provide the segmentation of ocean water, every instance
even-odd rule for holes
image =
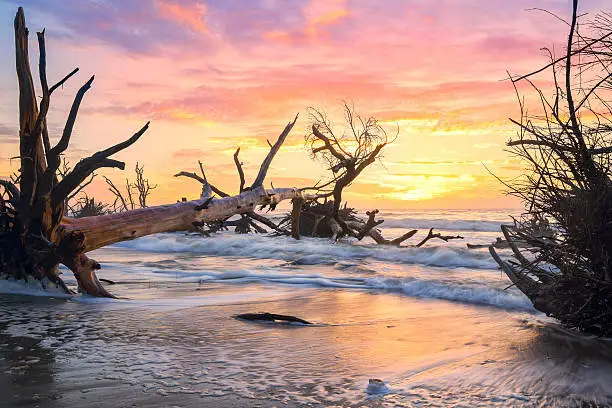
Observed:
[[[468,249],[465,244],[487,244],[500,237],[499,224],[511,222],[512,210],[450,211],[382,211],[382,233],[391,239],[412,228],[420,232],[400,248],[376,245],[371,241],[343,240],[335,244],[326,239],[237,235],[229,231],[208,237],[179,233],[155,235],[97,250],[90,255],[103,265],[98,275],[116,282],[108,288],[122,299],[117,300],[49,298],[22,294],[42,294],[31,288],[19,289],[5,282],[0,289],[8,293],[0,297],[0,395],[12,395],[6,406],[42,403],[51,407],[85,403],[113,407],[112,390],[121,390],[126,406],[222,406],[229,397],[240,399],[236,406],[467,406],[606,406],[612,399],[612,348],[608,341],[571,333],[537,311],[498,269],[486,249]],[[234,314],[259,311],[295,315],[316,324],[309,326],[247,322],[232,318]],[[432,228],[447,235],[461,235],[465,239],[446,242],[432,240],[421,248],[412,247]],[[383,386],[368,385],[371,378],[383,380]],[[76,284],[66,270],[65,281]]]

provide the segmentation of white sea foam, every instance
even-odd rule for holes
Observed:
[[[293,272],[285,273],[273,268],[265,271],[252,271],[247,269],[227,271],[204,270],[196,271],[179,271],[163,270],[151,271],[157,275],[166,275],[170,278],[184,282],[241,284],[264,284],[293,285],[324,288],[400,293],[412,297],[448,300],[471,304],[485,305],[506,309],[533,311],[533,307],[528,299],[519,292],[504,290],[491,286],[491,282],[482,282],[466,277],[465,281],[425,279],[413,277],[357,276],[330,276],[319,274],[309,274]]]
[[[533,307],[530,301],[523,294],[474,283],[464,284],[457,282],[447,282],[431,281],[411,279],[380,278],[376,277],[369,280],[368,284],[379,289],[383,289],[393,291],[398,291],[410,296],[424,298],[429,298],[449,300],[473,304],[479,304],[493,306],[505,309],[511,309],[533,311]]]
[[[488,232],[500,232],[500,225],[504,224],[508,224],[508,220],[504,221],[490,220],[450,220],[442,218],[415,218],[406,217],[394,219],[385,219],[385,222],[380,226],[386,228],[421,229],[435,228],[440,230],[455,231]]]
[[[47,280],[41,283],[42,282],[32,279],[27,281],[21,280],[11,279],[0,277],[0,293],[3,294],[24,295],[49,297],[68,298],[71,296],[63,291],[63,290],[53,283]]]
[[[254,235],[219,234],[209,238],[179,234],[160,234],[118,244],[117,246],[146,252],[191,253],[230,257],[244,257],[260,259],[278,259],[304,265],[313,264],[325,264],[350,259],[369,259],[404,264],[420,264],[429,266],[453,268],[462,267],[476,269],[497,269],[496,264],[486,251],[477,251],[443,245],[419,248],[409,247],[400,248],[387,246],[367,245],[358,245],[343,243],[332,244],[327,239],[305,238],[299,241],[283,237],[272,238]]]

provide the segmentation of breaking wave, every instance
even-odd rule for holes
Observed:
[[[487,252],[448,246],[435,246],[419,248],[409,247],[395,247],[372,245],[362,245],[343,243],[330,244],[330,240],[313,238],[304,238],[299,241],[286,237],[271,238],[263,236],[254,235],[218,234],[210,238],[180,234],[160,234],[118,244],[115,246],[148,252],[175,253],[193,253],[214,256],[255,258],[260,259],[276,259],[304,265],[309,264],[332,264],[343,259],[367,259],[404,264],[419,264],[428,266],[454,268],[462,267],[476,269],[497,269],[496,264]]]

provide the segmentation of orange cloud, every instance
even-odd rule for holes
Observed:
[[[205,18],[208,11],[205,3],[199,3],[192,5],[182,5],[166,0],[159,0],[156,2],[158,15],[163,18],[187,25],[191,30],[205,34],[209,33]]]
[[[348,12],[345,0],[312,0],[305,9],[305,13],[308,23],[306,30],[306,34],[310,36],[316,36],[321,27],[332,25],[337,23],[347,16]]]
[[[312,0],[304,7],[303,12],[305,23],[304,28],[298,31],[275,30],[269,31],[263,34],[264,38],[280,43],[286,44],[303,42],[314,39],[320,36],[324,28],[339,23],[350,14],[345,0]]]

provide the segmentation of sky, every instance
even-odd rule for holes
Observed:
[[[503,208],[520,206],[488,171],[508,180],[521,172],[522,164],[504,150],[504,143],[517,133],[507,118],[519,116],[516,97],[506,73],[526,73],[546,63],[542,46],[562,50],[568,27],[549,15],[529,8],[542,8],[568,17],[571,0],[61,0],[0,1],[0,176],[18,171],[18,144],[17,83],[14,67],[13,19],[18,5],[24,6],[30,37],[32,67],[37,63],[36,32],[46,27],[48,79],[53,83],[78,66],[81,72],[54,94],[48,121],[52,141],[60,136],[74,93],[94,73],[94,84],[84,99],[66,158],[73,162],[130,136],[150,119],[151,127],[139,142],[115,157],[126,162],[126,170],[109,169],[99,172],[120,184],[132,177],[136,161],[145,166],[145,174],[157,188],[151,193],[150,204],[171,203],[182,197],[197,198],[201,187],[193,180],[172,177],[180,170],[195,171],[201,159],[210,182],[234,194],[239,185],[232,154],[240,146],[248,183],[255,175],[268,150],[267,140],[275,140],[287,122],[299,113],[299,120],[273,164],[267,180],[277,187],[306,187],[327,173],[323,164],[312,160],[303,146],[308,127],[308,106],[327,111],[341,133],[343,101],[349,101],[362,116],[378,118],[391,132],[399,128],[398,139],[383,150],[383,159],[369,168],[344,194],[350,204],[362,208]],[[103,201],[111,199],[103,179],[98,177],[88,192]],[[581,11],[591,13],[605,9],[607,0],[582,0]]]

